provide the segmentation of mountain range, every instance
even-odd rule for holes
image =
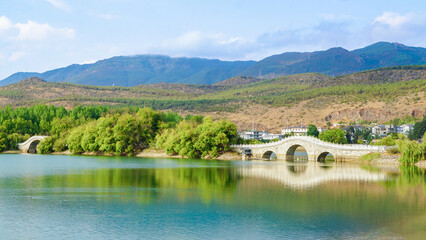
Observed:
[[[331,76],[338,76],[376,68],[406,65],[426,65],[426,48],[405,46],[399,43],[379,42],[363,48],[351,51],[338,47],[323,51],[307,52],[288,52],[271,56],[259,61],[223,61],[215,59],[189,58],[172,58],[167,56],[153,55],[120,56],[98,61],[92,64],[75,64],[41,73],[33,72],[18,72],[0,81],[0,87],[18,82],[29,77],[38,77],[50,82],[65,82],[78,84],[104,86],[134,86],[142,84],[171,83],[202,84],[214,84],[233,77],[242,76],[268,78],[304,73],[319,73]]]

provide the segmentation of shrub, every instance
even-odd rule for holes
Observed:
[[[53,151],[57,152],[61,152],[66,150],[67,148],[66,139],[64,138],[60,138],[56,140],[53,146]]]
[[[406,164],[413,164],[423,159],[423,146],[415,141],[404,140],[400,140],[396,143],[398,144],[398,148],[402,155],[399,159],[400,162]]]
[[[319,134],[319,139],[320,139],[327,142],[335,143],[346,144],[347,142],[346,136],[346,132],[344,130],[338,129],[334,129],[332,130],[328,130]]]
[[[56,139],[55,138],[51,136],[46,138],[42,141],[41,141],[37,147],[37,151],[42,154],[47,154],[53,152],[53,146]]]
[[[389,148],[387,151],[387,153],[392,154],[397,154],[401,152],[399,151],[398,147],[391,147],[393,148]]]
[[[391,136],[386,136],[388,137],[383,138],[378,142],[377,142],[373,145],[386,146],[392,146],[396,145],[396,140],[395,138]]]

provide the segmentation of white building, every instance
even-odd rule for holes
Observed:
[[[266,131],[261,131],[254,130],[250,131],[244,131],[239,133],[239,136],[245,140],[250,140],[254,139],[259,140],[265,140],[282,139],[283,137],[283,136],[279,134],[272,134]]]
[[[319,127],[317,129],[319,133],[323,132],[327,130],[327,128]]]
[[[411,129],[412,132],[413,128],[413,124],[404,124],[396,127],[396,132],[398,133],[402,133],[408,135],[408,134]]]
[[[372,127],[372,133],[373,135],[382,136],[386,136],[386,128],[382,125],[379,125]]]
[[[255,130],[251,130],[253,131],[244,131],[239,133],[240,137],[244,139],[245,140],[249,140],[253,139],[260,140],[262,139],[263,132]]]
[[[303,135],[307,135],[308,128],[306,127],[290,127],[288,128],[282,129],[281,134],[283,135],[288,134],[292,134],[299,136]],[[317,129],[319,133],[326,131],[327,129],[320,127],[317,128]]]
[[[283,129],[282,128],[281,134],[283,135],[287,134],[302,135],[306,135],[308,130],[308,128],[306,127],[291,127]]]
[[[268,140],[281,139],[283,138],[283,135],[279,134],[273,134],[266,132],[264,132],[262,136],[263,141],[264,140]]]
[[[372,134],[375,135],[382,137],[386,136],[392,133],[397,133],[397,126],[395,125],[379,125],[372,127]]]

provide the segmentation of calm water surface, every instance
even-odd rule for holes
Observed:
[[[231,239],[406,239],[423,239],[426,235],[426,176],[424,171],[414,167],[375,167],[328,163],[243,162],[167,159],[37,155],[4,155],[0,156],[0,239]]]

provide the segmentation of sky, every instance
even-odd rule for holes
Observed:
[[[0,80],[16,72],[41,72],[74,64],[84,64],[119,55],[160,54],[175,57],[197,57],[226,60],[258,60],[271,55],[291,51],[316,51],[338,46],[351,50],[364,47],[379,41],[398,42],[409,46],[426,47],[426,0],[248,0],[83,0],[0,0]]]

